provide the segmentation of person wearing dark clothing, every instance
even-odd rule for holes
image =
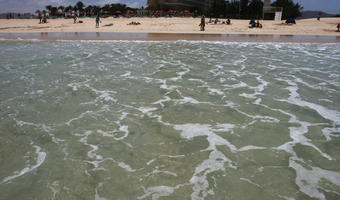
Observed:
[[[74,23],[77,23],[77,15],[75,14],[73,15]]]
[[[256,27],[256,23],[254,19],[251,19],[249,23],[250,27],[249,25],[249,28],[253,28]]]
[[[42,13],[40,11],[38,12],[39,24],[43,23],[42,22]]]
[[[291,18],[289,19],[288,19],[284,22],[287,24],[296,24],[296,23],[295,19]]]
[[[262,25],[259,21],[258,19],[255,25],[255,27],[260,28],[262,28]]]
[[[203,15],[201,19],[201,21],[200,25],[201,29],[199,30],[204,31],[205,31],[205,16]]]
[[[99,13],[96,18],[96,28],[99,28],[99,24],[100,20]]]

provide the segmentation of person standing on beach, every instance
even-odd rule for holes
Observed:
[[[205,16],[203,15],[201,19],[201,21],[200,25],[201,29],[199,30],[204,31],[205,31]]]
[[[74,20],[74,23],[76,23],[77,17],[75,11],[73,11],[72,10],[71,15]]]
[[[40,11],[38,13],[39,20],[39,24],[43,23],[42,22],[42,15]]]
[[[100,20],[99,13],[96,18],[96,28],[99,28],[99,24]]]
[[[78,15],[74,14],[73,19],[74,19],[74,23],[77,23],[77,16]]]

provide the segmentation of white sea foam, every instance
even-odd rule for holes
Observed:
[[[302,192],[313,198],[316,198],[324,200],[326,199],[324,194],[319,191],[319,188],[318,183],[323,179],[325,179],[329,181],[338,186],[340,186],[340,173],[326,170],[316,167],[311,167],[311,169],[307,169],[300,164],[295,160],[294,159],[290,159],[289,166],[295,169],[296,171],[297,176],[296,178],[296,182]]]
[[[279,147],[278,148],[286,151],[290,153],[295,156],[296,156],[295,152],[293,150],[293,146],[299,143],[303,145],[309,146],[313,148],[321,154],[321,155],[329,160],[332,160],[331,156],[323,152],[316,146],[312,143],[310,142],[312,141],[303,135],[308,132],[308,128],[313,125],[313,124],[306,122],[305,122],[298,120],[296,116],[291,114],[284,111],[281,111],[281,112],[290,116],[290,118],[289,122],[298,124],[301,126],[295,127],[289,127],[290,135],[291,139],[293,139],[293,141],[288,142],[284,144]]]
[[[249,179],[245,178],[240,178],[241,181],[244,181],[256,186],[257,187],[262,188],[262,189],[264,188],[260,186],[260,185],[255,183]]]
[[[263,90],[268,86],[269,82],[266,81],[261,78],[261,75],[254,73],[250,73],[248,74],[255,75],[258,82],[260,82],[260,84],[258,86],[254,87],[247,86],[255,91],[251,94],[243,93],[239,95],[247,98],[256,99],[258,95],[262,95]],[[256,102],[255,103],[256,105]]]
[[[322,129],[322,133],[328,142],[329,141],[330,141],[332,137],[340,137],[340,128],[332,128],[326,127],[328,128],[324,128]]]
[[[54,187],[58,187],[59,186],[58,181],[54,181],[49,187],[51,189],[53,194],[52,199],[53,200],[55,200],[56,196],[56,194],[60,191],[58,190]]]
[[[224,145],[228,146],[231,151],[234,152],[238,149],[225,139],[214,133],[214,129],[210,125],[192,124],[185,124],[183,125],[175,125],[174,129],[181,131],[181,137],[187,139],[192,139],[198,136],[206,136],[209,143],[209,147],[205,150],[211,151],[208,159],[204,161],[199,165],[195,168],[195,172],[190,181],[193,186],[193,192],[191,195],[191,199],[203,199],[209,194],[213,195],[214,194],[213,190],[209,189],[209,183],[207,177],[208,174],[217,171],[224,171],[225,162],[230,168],[236,168],[232,161],[224,155],[224,154],[217,150],[217,145]],[[220,125],[218,131],[221,131],[221,127],[227,130],[234,126],[227,124],[224,125]]]
[[[95,200],[108,200],[105,198],[103,198],[99,196],[98,191],[99,188],[102,187],[103,183],[99,183],[98,185],[99,186],[95,188]]]
[[[77,117],[73,118],[65,123],[66,125],[70,126],[72,122],[83,118],[84,116],[88,114],[92,114],[94,112],[92,111],[87,111],[82,113]]]
[[[132,169],[129,165],[123,162],[119,162],[118,165],[120,167],[124,169],[129,172],[136,172],[136,169]]]
[[[153,107],[141,107],[137,109],[139,110],[144,114],[148,114],[150,112],[157,110],[157,108]]]
[[[157,186],[153,187],[148,187],[147,189],[143,188],[145,193],[145,194],[137,198],[138,199],[144,199],[150,196],[152,197],[152,200],[156,200],[160,198],[160,197],[167,196],[171,195],[174,191],[174,188],[167,186]]]
[[[290,86],[286,88],[290,93],[290,95],[288,99],[278,99],[278,101],[288,102],[289,103],[297,105],[303,107],[305,106],[310,108],[310,109],[314,110],[320,114],[320,115],[326,119],[330,120],[335,123],[337,124],[340,123],[340,112],[339,112],[335,110],[331,110],[320,105],[313,103],[308,102],[300,99],[298,92],[298,88],[297,84],[289,80],[279,79],[277,80],[282,80],[288,83]]]
[[[155,161],[155,159],[153,159],[149,161],[145,164],[149,165]]]
[[[152,172],[145,175],[147,177],[153,175],[162,174],[166,174],[172,176],[177,177],[177,174],[176,173],[164,170],[160,170],[156,169],[152,171]]]
[[[45,160],[47,154],[46,153],[41,151],[41,147],[37,146],[38,145],[34,145],[32,146],[36,149],[35,153],[37,154],[36,163],[36,164],[32,166],[28,166],[23,169],[19,171],[15,171],[14,174],[15,175],[9,176],[3,179],[0,183],[1,184],[5,183],[21,176],[32,171],[40,166]]]
[[[235,110],[244,115],[255,120],[260,120],[261,122],[270,123],[279,123],[280,121],[279,119],[272,117],[268,116],[256,115],[247,114],[247,113],[242,111],[237,108],[235,108]]]
[[[244,146],[239,149],[237,150],[239,151],[243,151],[254,150],[258,150],[267,149],[265,147],[261,147],[250,145],[246,145],[248,146]]]

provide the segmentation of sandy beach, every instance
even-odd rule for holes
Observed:
[[[51,19],[45,24],[39,24],[37,19],[13,19],[9,20],[5,19],[0,19],[0,32],[4,33],[13,32],[96,32],[119,32],[142,33],[189,33],[193,34],[197,33],[214,34],[254,34],[259,35],[263,34],[278,35],[319,35],[340,36],[340,32],[336,32],[336,25],[340,22],[340,18],[323,18],[319,21],[312,19],[297,20],[295,25],[286,25],[281,21],[260,21],[263,25],[263,29],[255,28],[249,29],[248,26],[249,20],[231,20],[232,25],[218,24],[206,24],[206,32],[201,32],[198,25],[200,22],[199,18],[111,18],[102,18],[101,23],[99,28],[95,28],[95,18],[84,18],[78,19],[84,22],[73,24],[73,19]],[[140,25],[126,25],[132,21],[140,22]],[[112,23],[112,26],[104,26]],[[206,20],[208,23],[209,19]]]

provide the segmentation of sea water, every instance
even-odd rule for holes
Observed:
[[[132,41],[58,41],[50,42],[28,41],[1,41],[0,49],[0,199],[92,199],[97,200],[122,199],[177,199],[260,200],[340,199],[340,44],[274,43],[244,43],[189,41],[154,42]]]

